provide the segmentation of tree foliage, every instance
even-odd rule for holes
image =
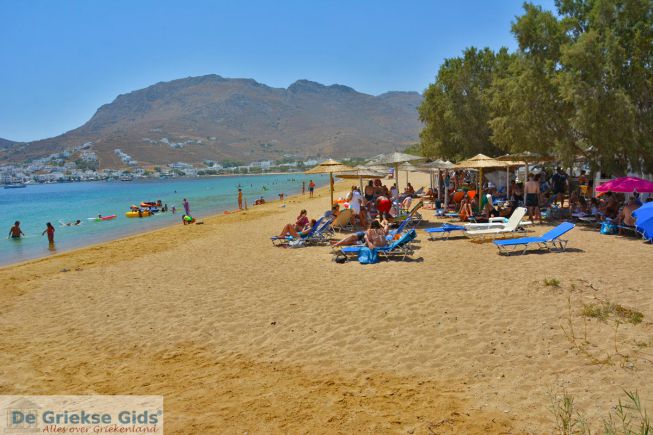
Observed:
[[[420,151],[424,156],[455,158],[469,157],[479,152],[491,155],[528,150],[555,155],[569,163],[575,156],[584,155],[595,167],[614,174],[632,171],[653,172],[653,3],[649,0],[556,0],[557,15],[529,3],[524,3],[524,13],[513,22],[512,31],[519,45],[514,54],[502,49],[495,53],[488,49],[467,48],[460,57],[444,60],[433,83],[428,88],[418,114],[426,126],[421,133]]]
[[[467,48],[461,57],[446,59],[438,72],[435,83],[431,84],[425,93],[423,102],[419,109],[420,119],[426,124],[421,134],[421,151],[423,155],[430,157],[458,158],[477,153],[495,154],[499,149],[490,141],[491,130],[488,123],[490,116],[486,95],[495,76],[500,75],[500,70],[505,68],[509,60],[509,55],[505,48],[496,53],[488,48],[483,49]]]

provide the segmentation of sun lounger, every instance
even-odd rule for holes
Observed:
[[[493,223],[487,225],[490,227],[480,229],[469,229],[465,231],[465,235],[471,238],[494,238],[508,236],[514,236],[519,232],[523,231],[523,225],[525,225],[522,220],[526,213],[526,209],[522,207],[518,207],[512,214],[507,223],[501,225]],[[473,224],[475,228],[482,224]]]
[[[354,227],[351,224],[351,220],[353,213],[351,209],[346,209],[341,211],[334,221],[331,224],[331,228],[336,231],[340,232],[344,230],[350,230]]]
[[[429,228],[425,229],[425,231],[429,236],[430,240],[443,239],[448,240],[452,232],[457,231],[465,231],[465,226],[446,224],[439,227]]]
[[[499,254],[505,254],[507,255],[521,247],[523,247],[521,254],[525,253],[529,246],[536,245],[541,249],[559,249],[560,251],[564,251],[567,244],[567,240],[560,239],[560,237],[575,227],[574,223],[564,222],[539,237],[534,237],[520,238],[508,240],[499,240],[492,242],[499,248]]]
[[[387,258],[394,257],[401,257],[403,261],[410,255],[414,254],[414,249],[410,246],[410,242],[416,238],[416,232],[414,229],[405,233],[398,239],[383,247],[375,248],[380,255]],[[337,252],[343,254],[349,258],[358,256],[358,254],[363,246],[344,246]]]
[[[422,218],[421,214],[417,212],[424,206],[424,201],[419,201],[410,211],[407,215],[401,215],[396,217],[397,221],[402,219],[406,220],[410,220],[411,226],[415,227],[421,222]]]
[[[316,232],[320,229],[326,230],[325,222],[331,223],[331,220],[323,216],[315,222],[315,223],[311,228],[306,234],[302,235],[301,239],[306,241],[311,239],[311,237],[315,236]],[[272,244],[276,246],[280,246],[285,245],[296,239],[290,235],[284,236],[274,236],[270,237]]]

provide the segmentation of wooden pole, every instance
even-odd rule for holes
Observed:
[[[334,200],[333,202],[334,184],[333,173],[331,172],[329,173],[330,177],[330,201],[329,211],[333,205]]]

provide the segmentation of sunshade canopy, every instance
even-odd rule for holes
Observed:
[[[392,165],[411,161],[422,160],[424,159],[424,157],[418,156],[397,152],[392,152],[394,153],[383,154],[374,158],[370,162],[371,164],[375,164]]]
[[[482,154],[479,154],[471,158],[460,162],[456,164],[456,168],[466,169],[470,168],[474,169],[497,168],[504,168],[511,165],[512,162],[506,162],[495,159]]]
[[[601,184],[595,190],[599,192],[605,192],[610,191],[614,192],[631,193],[636,190],[637,192],[644,193],[653,193],[653,182],[636,177],[620,177]]]

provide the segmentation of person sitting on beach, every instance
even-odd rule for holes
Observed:
[[[406,211],[410,209],[412,202],[412,196],[406,196],[403,200],[401,204],[401,206],[402,210],[406,210]]]
[[[624,207],[620,213],[617,218],[617,224],[630,227],[634,227],[636,219],[633,216],[633,212],[639,208],[637,199],[634,196],[629,199],[628,204]],[[622,228],[619,229],[621,234]]]
[[[192,216],[184,214],[182,217],[182,221],[184,225],[189,225],[195,222],[195,220]]]
[[[307,216],[307,210],[303,209],[302,209],[299,214],[294,225],[293,226],[294,231],[298,232],[302,230],[309,222],[309,220]]]
[[[619,205],[616,199],[616,196],[611,192],[609,192],[606,194],[608,197],[603,207],[602,211],[605,218],[613,220],[616,219],[619,213]]]
[[[412,183],[407,183],[407,185],[405,188],[404,193],[409,196],[411,196],[416,192],[411,184]]]
[[[365,233],[365,242],[368,248],[372,249],[385,246],[387,245],[387,241],[386,237],[387,233],[387,227],[383,228],[381,221],[375,220],[371,222],[369,229]]]
[[[466,192],[465,193],[460,203],[459,216],[461,221],[466,221],[471,217],[473,216],[472,206]]]
[[[340,213],[340,205],[338,204],[334,204],[331,209],[330,211],[325,212],[325,217],[330,217],[336,218]]]
[[[284,237],[291,236],[295,238],[299,238],[303,237],[309,233],[317,221],[313,218],[309,223],[307,219],[307,224],[303,227],[298,230],[296,229],[296,225],[290,223],[285,225],[278,237]]]
[[[11,227],[9,233],[8,238],[15,239],[20,239],[20,238],[25,236],[20,227],[20,222],[16,220],[14,226]]]

